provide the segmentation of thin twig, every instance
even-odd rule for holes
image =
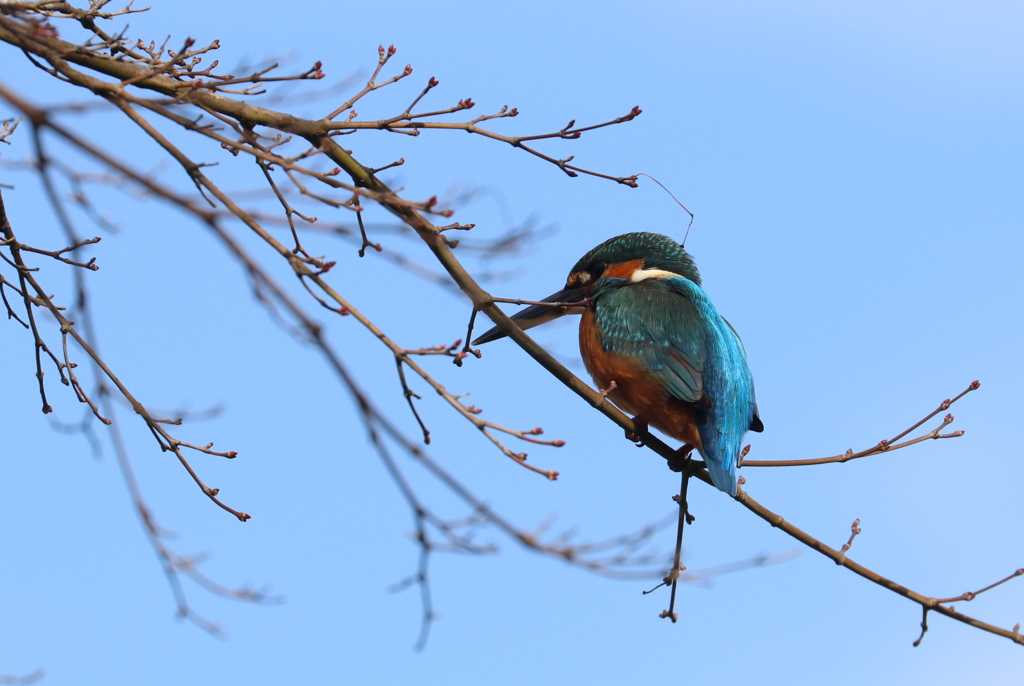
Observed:
[[[828,457],[800,460],[742,460],[742,467],[763,467],[803,466],[847,462],[851,460],[901,449],[931,439],[957,438],[965,434],[962,430],[944,434],[939,432],[954,421],[953,415],[947,414],[940,425],[931,431],[916,438],[899,443],[896,442],[906,436],[969,393],[980,388],[980,381],[975,380],[964,391],[951,399],[944,400],[936,409],[914,424],[891,439],[883,440],[871,448],[856,453],[849,449],[845,453]]]

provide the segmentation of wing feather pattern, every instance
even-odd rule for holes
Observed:
[[[673,397],[705,409],[711,404],[704,390],[704,368],[706,360],[705,335],[698,310],[689,299],[668,289],[662,284],[651,282],[611,290],[603,295],[596,313],[605,349],[620,354],[642,358],[644,365],[664,386]]]

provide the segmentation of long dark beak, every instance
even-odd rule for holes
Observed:
[[[568,308],[562,306],[532,305],[510,317],[524,330],[546,323],[567,314],[582,314],[585,308],[581,306]],[[545,298],[540,302],[551,303],[574,303],[581,302],[584,297],[584,287],[573,287],[564,289]],[[478,345],[496,340],[506,336],[498,327],[494,327],[473,341],[472,345]]]

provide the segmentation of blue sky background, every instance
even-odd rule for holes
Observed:
[[[414,64],[413,77],[356,107],[364,119],[397,114],[431,75],[442,81],[427,104],[434,109],[471,95],[480,114],[515,105],[523,114],[493,126],[505,134],[533,134],[645,110],[636,121],[542,148],[604,173],[653,173],[697,214],[689,240],[711,297],[745,338],[766,431],[751,438],[754,459],[803,458],[863,448],[902,430],[977,378],[983,387],[952,410],[967,435],[849,464],[785,470],[744,470],[752,496],[831,545],[842,544],[855,517],[863,523],[852,557],[921,593],[946,597],[986,585],[1022,566],[1019,433],[1024,280],[1021,193],[1024,188],[1024,10],[1010,2],[848,2],[524,3],[492,9],[477,3],[238,3],[177,0],[131,18],[130,37],[221,40],[224,66],[282,56],[293,71],[322,59],[329,83],[353,73],[365,79],[379,43],[398,46],[394,65]],[[240,452],[235,462],[196,458],[192,463],[226,501],[254,515],[244,526],[209,504],[173,458],[159,452],[143,426],[123,417],[139,479],[161,525],[177,533],[176,550],[211,554],[203,569],[222,583],[267,586],[287,599],[272,608],[231,603],[189,587],[194,609],[225,627],[223,642],[174,619],[171,594],[133,515],[112,454],[95,461],[82,437],[55,432],[38,409],[30,336],[12,323],[1,338],[5,398],[0,513],[0,672],[26,674],[42,666],[46,684],[519,683],[900,684],[1019,684],[1024,652],[1012,643],[938,617],[917,650],[919,608],[808,551],[784,564],[716,578],[710,587],[683,587],[676,626],[657,618],[668,598],[640,595],[648,581],[608,581],[531,553],[491,531],[502,552],[490,557],[436,556],[431,570],[438,621],[424,653],[413,652],[421,618],[418,593],[387,590],[416,569],[407,508],[368,445],[350,402],[316,353],[299,346],[252,301],[246,280],[206,231],[169,207],[96,188],[94,199],[123,229],[94,250],[102,270],[88,275],[106,359],[144,402],[158,408],[225,406],[219,419],[182,427],[181,437]],[[505,340],[459,370],[442,357],[424,361],[451,391],[466,392],[495,421],[523,428],[541,425],[567,447],[530,449],[532,462],[563,474],[552,484],[512,464],[428,392],[419,406],[434,433],[430,453],[515,522],[529,529],[552,515],[590,540],[631,530],[669,513],[676,478]],[[487,192],[455,215],[484,239],[530,218],[552,230],[528,253],[499,263],[516,277],[491,289],[501,296],[538,298],[556,290],[579,255],[610,236],[638,229],[681,235],[687,218],[654,183],[634,190],[596,179],[574,178],[507,146],[456,132],[430,132],[417,138],[370,132],[345,140],[361,163],[378,167],[404,155],[407,164],[385,177],[412,199],[477,187]],[[339,260],[331,282],[404,346],[433,345],[463,337],[468,302],[329,237],[311,236],[309,250]],[[697,484],[686,553],[691,570],[796,547],[793,542],[718,492]],[[321,319],[375,399],[415,435],[388,353],[352,320]],[[0,166],[9,216],[24,241],[58,247],[58,231],[31,176]],[[147,170],[159,159],[153,147],[113,113],[64,120]],[[7,47],[0,47],[0,79],[42,103],[74,97]],[[1005,628],[1024,620],[1024,582],[1017,581],[960,608]],[[253,165],[197,140],[186,145],[225,189],[257,186]],[[572,321],[536,333],[581,373]],[[419,488],[448,516],[465,513],[406,461]],[[65,422],[79,417],[79,405],[49,374],[51,400]],[[8,163],[31,155],[27,128],[0,152]],[[429,263],[425,247],[382,234],[374,239]],[[59,300],[71,299],[60,269],[45,268]],[[295,104],[296,113],[312,117],[333,109],[333,102]],[[154,172],[187,192],[184,175],[166,164]],[[284,280],[288,274],[256,242],[246,239]]]

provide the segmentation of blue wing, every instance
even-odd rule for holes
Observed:
[[[703,443],[701,450],[713,481],[718,488],[735,496],[736,490],[735,466],[744,433],[750,429],[759,430],[763,428],[757,414],[753,385],[742,343],[730,324],[721,317],[703,290],[693,282],[682,278],[648,279],[637,284],[616,279],[600,293],[597,320],[605,349],[617,353],[641,358],[644,365],[675,399],[692,404],[699,434]]]
[[[597,312],[597,322],[601,332],[602,343],[606,350],[619,354],[641,358],[644,366],[660,381],[674,398],[706,408],[709,403],[704,391],[704,370],[707,357],[704,342],[705,336],[698,311],[691,301],[668,290],[661,283],[642,283],[611,289],[602,294]]]

